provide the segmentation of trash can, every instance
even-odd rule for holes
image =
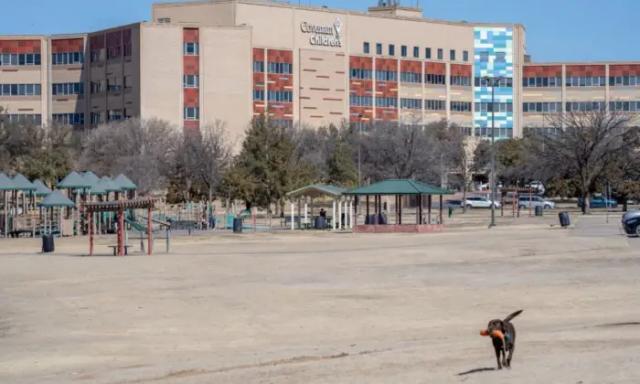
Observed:
[[[570,217],[568,213],[569,212],[564,211],[559,213],[559,218],[560,224],[562,227],[566,227],[570,226]]]
[[[316,218],[315,216],[314,227],[316,229],[325,229],[326,227],[326,218],[321,216],[317,216]]]
[[[241,218],[234,218],[233,221],[233,232],[236,233],[242,233],[242,229],[243,225],[242,220]]]
[[[54,252],[54,239],[53,235],[49,234],[51,235],[43,235],[42,238],[42,252],[45,253],[49,253]]]
[[[539,217],[543,216],[544,212],[544,207],[542,206],[535,206],[535,216],[539,216]]]

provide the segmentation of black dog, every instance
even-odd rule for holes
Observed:
[[[498,369],[502,369],[503,366],[510,367],[511,362],[515,347],[516,332],[511,320],[523,312],[523,310],[519,310],[509,315],[503,320],[496,319],[489,322],[487,328],[488,335],[491,336],[497,360]],[[495,335],[494,336],[494,331],[500,331],[504,337],[504,339]],[[502,352],[502,360],[500,358]]]

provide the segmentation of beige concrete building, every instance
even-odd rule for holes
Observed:
[[[548,129],[549,115],[569,110],[607,107],[632,112],[640,111],[640,63],[537,64],[528,62],[525,28],[518,24],[483,24],[425,19],[420,9],[400,6],[389,0],[362,12],[302,6],[255,0],[214,0],[154,4],[151,21],[81,35],[0,37],[0,103],[9,119],[31,119],[40,122],[56,121],[84,128],[131,117],[158,118],[188,130],[223,122],[234,141],[239,141],[250,119],[263,114],[277,123],[317,126],[329,124],[368,124],[375,121],[421,125],[444,119],[465,127],[471,136],[486,137],[491,135],[491,105],[495,105],[495,124],[497,137],[519,137],[529,128]]]

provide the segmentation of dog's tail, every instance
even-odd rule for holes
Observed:
[[[509,322],[514,318],[519,315],[523,312],[523,310],[519,310],[515,312],[506,317],[503,321],[505,322]]]

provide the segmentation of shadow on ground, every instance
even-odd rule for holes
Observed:
[[[464,376],[476,373],[478,373],[490,371],[494,371],[497,369],[493,367],[484,367],[482,368],[478,368],[463,372],[457,374],[457,376]]]

